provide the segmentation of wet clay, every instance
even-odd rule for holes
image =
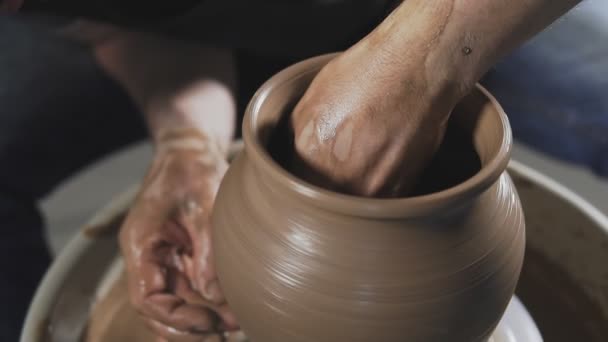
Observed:
[[[453,150],[445,154],[454,158],[444,164],[438,163],[437,169],[452,167],[462,173],[464,179],[434,183],[420,192],[432,192],[424,196],[384,199],[348,196],[314,186],[294,176],[276,162],[267,148],[274,129],[279,125],[281,118],[301,96],[317,72],[332,56],[323,56],[296,64],[271,78],[256,94],[249,105],[243,127],[245,151],[237,156],[225,176],[217,196],[212,217],[216,263],[219,279],[228,303],[246,334],[254,341],[326,342],[345,341],[485,341],[495,328],[514,292],[523,260],[525,232],[522,210],[512,182],[505,172],[512,140],[507,120],[498,103],[480,86],[463,100],[453,112],[455,134],[465,135],[456,140],[473,147],[481,167],[475,167],[475,162],[456,163]]]
[[[112,286],[108,293],[104,296],[94,305],[91,313],[86,331],[82,337],[81,342],[155,342],[158,340],[141,318],[139,314],[135,311],[128,298],[127,283],[126,274],[122,273]],[[238,332],[227,335],[223,341],[228,342],[240,342],[245,341],[244,335]]]
[[[134,309],[130,303],[128,296],[126,275],[122,274],[107,294],[95,304],[91,313],[88,326],[81,342],[120,342],[124,341],[137,342],[156,342],[156,338],[150,331]]]

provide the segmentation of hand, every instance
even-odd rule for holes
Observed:
[[[292,116],[292,124],[297,160],[293,167],[296,174],[316,184],[352,194],[371,196],[395,196],[402,195],[411,189],[419,175],[431,159],[441,143],[449,114],[458,99],[457,93],[449,87],[436,87],[427,78],[423,68],[424,58],[418,58],[415,53],[408,55],[397,55],[372,34],[327,64],[316,77],[294,110]]]
[[[120,241],[128,276],[130,298],[135,307],[144,317],[148,325],[164,339],[174,341],[220,341],[223,332],[237,329],[235,318],[228,308],[218,284],[214,267],[211,234],[210,216],[216,192],[227,166],[224,156],[212,142],[196,131],[175,131],[166,133],[158,142],[156,156],[139,194],[121,230]]]

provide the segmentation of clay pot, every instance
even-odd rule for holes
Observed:
[[[483,341],[489,337],[500,319],[514,291],[522,265],[524,249],[524,219],[518,197],[510,178],[505,171],[509,159],[512,138],[507,118],[497,102],[479,85],[454,111],[452,120],[471,140],[481,162],[480,170],[464,181],[445,190],[414,197],[394,199],[363,198],[334,193],[311,185],[290,174],[273,159],[266,148],[272,130],[299,99],[315,75],[333,56],[328,55],[310,59],[283,70],[263,85],[250,102],[243,127],[245,150],[234,160],[221,185],[213,214],[215,254],[219,279],[227,299],[246,334],[254,341]]]

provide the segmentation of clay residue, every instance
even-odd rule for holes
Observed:
[[[114,284],[105,296],[100,299],[93,307],[88,324],[87,328],[80,342],[153,342],[157,341],[156,337],[148,328],[143,320],[135,310],[131,304],[128,295],[126,274],[123,273]],[[223,340],[227,342],[245,342],[246,340],[242,333],[238,332],[225,335]]]
[[[87,329],[81,342],[113,342],[128,341],[132,342],[143,341],[150,342],[155,341],[155,337],[148,329],[130,304],[127,293],[127,283],[126,276],[122,275],[117,281],[105,297],[100,300],[93,308]]]

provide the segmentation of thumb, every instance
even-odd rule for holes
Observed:
[[[195,259],[194,262],[196,269],[198,272],[195,279],[199,291],[204,298],[215,304],[220,304],[224,302],[224,297],[219,284],[216,271],[214,256],[214,251],[212,241],[212,230],[209,225],[207,228],[202,230],[198,236],[200,245],[195,250],[194,254]]]
[[[182,204],[182,208],[180,218],[181,222],[191,236],[193,252],[193,261],[186,264],[188,268],[187,273],[193,285],[203,298],[215,304],[220,304],[224,302],[224,297],[220,289],[217,278],[213,255],[212,233],[209,208],[203,208],[199,203],[199,201],[192,198],[186,198]]]

